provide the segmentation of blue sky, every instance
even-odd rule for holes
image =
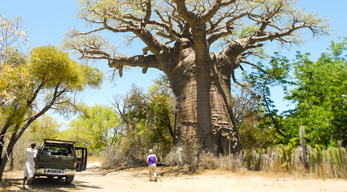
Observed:
[[[84,29],[84,24],[82,21],[75,19],[74,15],[79,11],[77,0],[0,0],[1,4],[0,9],[0,14],[7,18],[13,18],[18,16],[22,17],[24,22],[21,29],[28,30],[29,42],[31,48],[43,45],[59,45],[64,38],[64,34],[67,29],[75,27],[79,29]],[[295,46],[291,47],[290,50],[280,50],[281,52],[289,57],[293,57],[297,51],[306,52],[310,52],[313,59],[317,57],[328,47],[331,40],[337,41],[337,37],[347,36],[347,13],[346,9],[347,5],[347,0],[298,0],[298,7],[302,7],[307,9],[307,11],[317,11],[321,17],[331,18],[330,22],[333,35],[323,37],[319,39],[313,39],[309,38],[305,44],[299,47]],[[140,68],[135,68],[129,71],[125,71],[122,78],[117,78],[114,84],[105,81],[100,90],[86,90],[80,99],[91,106],[97,104],[109,104],[115,94],[122,94],[127,92],[133,83],[145,89],[152,84],[152,80],[158,77],[160,71],[153,69],[149,69],[146,75],[142,73]],[[281,111],[288,109],[288,103],[282,101],[283,94],[278,89],[274,89],[272,94],[278,108]],[[120,51],[127,55],[141,54],[143,48],[135,44],[131,47],[123,47],[120,40]],[[98,62],[96,66],[106,73],[109,69],[106,62]],[[268,45],[270,53],[279,49],[275,43]]]

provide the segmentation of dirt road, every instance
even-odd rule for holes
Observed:
[[[224,171],[206,171],[202,173],[193,175],[186,174],[184,169],[159,167],[157,171],[159,176],[158,182],[152,182],[148,181],[148,176],[147,169],[143,168],[118,170],[105,170],[94,166],[89,168],[84,172],[76,174],[75,179],[71,185],[65,185],[63,180],[42,178],[37,178],[33,184],[34,189],[29,191],[82,192],[80,191],[95,192],[103,191],[132,192],[158,192],[162,191],[169,192],[231,192],[248,192],[252,191],[261,192],[330,192],[347,192],[347,180],[339,179],[317,179],[278,175],[271,175],[251,172],[239,173],[238,174]],[[21,187],[23,171],[13,171],[4,173],[4,179],[11,183],[11,186],[1,191],[23,191]]]

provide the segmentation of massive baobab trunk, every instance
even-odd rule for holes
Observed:
[[[216,154],[222,154],[229,153],[229,149],[233,149],[232,153],[241,150],[241,145],[237,128],[233,122],[233,116],[230,104],[230,72],[232,68],[228,67],[218,58],[216,54],[211,54],[207,55],[207,64],[200,66],[196,64],[192,47],[185,45],[177,45],[175,51],[172,55],[171,64],[165,71],[171,84],[171,87],[176,97],[177,101],[176,134],[178,141],[185,142],[195,140],[200,141],[204,148]],[[229,147],[230,142],[233,145]],[[227,139],[232,139],[232,142]]]
[[[109,61],[109,66],[117,69],[121,77],[124,66],[142,67],[144,73],[150,68],[156,68],[167,74],[177,101],[176,135],[180,141],[188,141],[198,139],[205,149],[215,154],[228,153],[230,146],[231,152],[236,152],[242,149],[239,135],[231,108],[231,76],[235,82],[234,70],[244,63],[260,69],[246,59],[249,55],[257,56],[259,52],[258,48],[263,46],[262,42],[275,40],[284,43],[296,43],[298,35],[291,35],[299,29],[308,29],[315,35],[321,35],[327,32],[324,20],[313,14],[305,14],[293,8],[294,0],[211,0],[205,1],[165,0],[105,1],[81,0],[81,10],[79,17],[98,28],[85,32],[71,31],[70,36],[64,43],[66,47],[79,51],[84,59],[105,59]],[[109,42],[95,33],[105,30],[115,33],[132,33],[145,44],[143,55],[131,56],[119,56]],[[220,51],[211,52],[211,45],[215,42],[219,42]]]

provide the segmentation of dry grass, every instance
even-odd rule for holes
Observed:
[[[313,147],[308,146],[305,153],[302,147],[294,148],[287,146],[273,148],[245,151],[241,154],[222,156],[217,157],[210,153],[206,153],[202,151],[200,146],[194,142],[180,146],[184,149],[182,153],[183,162],[189,173],[196,173],[207,170],[224,170],[233,172],[238,174],[242,174],[250,172],[274,175],[291,175],[295,177],[300,177],[333,178],[347,178],[347,153],[345,148],[332,148],[324,149],[317,147]],[[103,166],[107,167],[122,166],[133,167],[146,166],[145,161],[146,155],[134,156],[130,156],[123,153],[121,149],[113,148],[108,150],[102,155],[103,159]],[[176,166],[178,158],[176,151],[176,146],[166,154],[159,154],[159,164],[171,167]]]
[[[102,156],[88,156],[88,163],[100,162],[104,159],[103,158]]]

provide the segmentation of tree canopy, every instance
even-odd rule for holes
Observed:
[[[70,30],[65,45],[82,53],[82,58],[106,59],[110,60],[110,66],[121,69],[122,65],[137,66],[148,68],[153,67],[163,70],[163,65],[158,64],[158,58],[146,57],[147,62],[141,64],[143,57],[128,57],[122,56],[116,57],[118,53],[115,47],[111,45],[111,41],[104,38],[97,32],[106,31],[117,33],[125,33],[130,32],[133,36],[127,36],[129,41],[139,37],[145,44],[144,57],[148,51],[157,56],[168,53],[172,42],[182,43],[194,40],[197,44],[198,36],[194,35],[193,27],[197,25],[204,25],[203,29],[196,31],[197,35],[201,34],[200,49],[210,50],[212,44],[218,41],[225,46],[221,49],[225,52],[232,48],[234,44],[239,44],[240,53],[253,48],[261,47],[264,41],[275,40],[285,43],[299,43],[304,40],[300,34],[298,29],[307,29],[317,36],[327,34],[329,28],[325,19],[318,17],[316,13],[306,13],[294,8],[296,0],[252,0],[248,1],[236,0],[225,0],[181,1],[177,0],[169,1],[135,0],[131,1],[91,0],[80,0],[81,10],[77,17],[95,25],[95,29],[84,32],[80,32],[76,30]],[[250,51],[241,56],[247,56],[256,52]]]
[[[23,55],[19,54],[18,51],[21,45],[25,45],[26,39],[27,41],[26,31],[21,31],[22,20],[21,16],[13,19],[4,18],[3,15],[0,15],[0,75],[0,106],[1,106],[9,102],[13,99],[17,97],[18,90],[21,85],[19,84],[26,84],[30,83],[28,79],[28,74],[24,71],[18,72],[15,67],[22,64],[24,59]]]

